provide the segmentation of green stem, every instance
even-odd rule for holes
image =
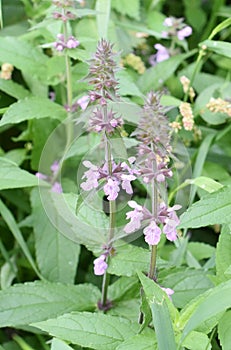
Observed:
[[[101,303],[103,307],[106,306],[107,300],[107,296],[108,288],[110,280],[110,276],[109,273],[105,272],[103,276],[102,289],[102,294]],[[109,258],[107,258],[107,263],[109,262]]]
[[[155,179],[153,179],[152,182],[152,199],[151,197],[152,203],[152,213],[154,218],[157,219],[158,213],[158,192],[157,187],[155,181]],[[156,266],[157,250],[157,245],[152,245],[151,248],[151,253],[150,266],[148,276],[150,279],[154,279],[156,270]],[[153,171],[155,174],[157,167],[156,162],[154,159],[153,164]],[[152,150],[153,150],[153,145],[151,146]]]

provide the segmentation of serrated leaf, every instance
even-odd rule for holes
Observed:
[[[134,96],[138,96],[143,97],[143,95],[135,83],[132,79],[130,75],[124,69],[122,72],[122,70],[116,74],[118,78],[120,83],[119,87],[119,91],[121,96],[127,96],[131,95]]]
[[[231,300],[230,296],[231,292],[231,280],[223,283],[211,289],[203,294],[199,299],[194,302],[194,308],[191,304],[191,310],[193,309],[191,316],[187,318],[187,322],[183,330],[182,334],[181,343],[191,331],[196,329],[207,320],[225,310],[231,306]],[[178,321],[180,325],[181,317]]]
[[[231,323],[231,310],[228,310],[222,317],[219,321],[218,326],[218,337],[220,341],[222,348],[222,350],[228,350],[230,349],[231,339],[230,325]]]
[[[212,246],[208,244],[201,242],[189,242],[188,245],[188,249],[197,260],[199,261],[201,260],[210,258],[214,254],[216,250],[215,247]]]
[[[140,1],[138,0],[129,1],[123,0],[112,0],[112,8],[113,8],[121,14],[126,15],[127,15],[132,18],[139,20],[140,18]]]
[[[36,258],[40,271],[45,278],[51,282],[74,283],[80,250],[80,246],[76,243],[68,239],[53,226],[46,214],[40,198],[38,190],[34,189],[31,195],[33,224],[35,237]]]
[[[120,300],[128,300],[132,298],[138,297],[139,291],[139,285],[137,277],[133,276],[135,277],[122,277],[117,280],[112,284],[109,286],[108,291],[108,296],[109,300],[117,301]]]
[[[45,331],[54,336],[58,337],[74,344],[80,345],[84,347],[89,347],[93,349],[106,350],[111,350],[116,349],[116,347],[126,339],[136,334],[139,328],[138,324],[134,323],[134,324],[127,320],[122,318],[98,313],[78,312],[70,314],[66,314],[55,319],[50,319],[46,321],[32,324],[34,326]]]
[[[37,281],[28,283],[15,285],[3,291],[0,291],[0,327],[13,327],[27,325],[33,322],[38,322],[49,318],[56,317],[70,311],[94,310],[96,306],[97,301],[100,297],[100,293],[97,287],[90,284],[83,284],[74,286],[65,284],[44,282]]]
[[[226,224],[231,222],[231,186],[226,186],[217,191],[209,194],[204,197],[200,200],[193,204],[180,218],[180,223],[179,228],[193,228],[216,224]]]
[[[41,79],[45,79],[46,73],[45,66],[48,60],[48,57],[42,53],[43,52],[27,42],[16,37],[0,37],[0,62],[6,62],[10,63],[14,66],[20,70],[28,72],[31,74],[35,75]]]
[[[26,120],[35,119],[45,118],[47,117],[60,120],[64,119],[66,115],[66,112],[62,106],[57,104],[53,102],[48,99],[39,97],[29,97],[19,101],[11,105],[7,111],[3,116],[0,122],[0,127],[4,125],[11,124],[16,124]]]
[[[227,225],[223,226],[221,231],[217,245],[216,254],[216,273],[219,280],[220,281],[225,281],[230,278],[226,271],[231,265],[231,227]]]
[[[30,95],[30,92],[21,85],[11,80],[8,80],[0,79],[0,90],[4,91],[7,94],[17,99],[23,99]]]
[[[191,52],[174,56],[167,60],[159,63],[157,65],[146,70],[144,74],[139,78],[137,83],[140,90],[144,93],[145,93],[151,90],[155,90],[162,86],[165,81],[171,76],[182,62],[196,52],[192,51]]]
[[[38,186],[38,178],[35,176],[24,170],[19,168],[16,164],[6,158],[0,157],[0,190],[27,187]]]
[[[169,302],[167,294],[152,280],[140,273],[138,273],[141,282],[146,296],[148,300],[152,312],[153,324],[154,326],[159,350],[172,350],[176,349],[176,345],[170,313],[168,307]]]
[[[221,55],[225,56],[229,58],[231,58],[231,43],[222,41],[206,40],[202,42],[201,42],[199,46],[201,47],[204,46],[209,50]]]

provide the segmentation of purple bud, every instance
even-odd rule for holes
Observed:
[[[52,187],[51,190],[53,192],[58,193],[62,193],[63,191],[62,192],[62,187],[60,183],[59,182],[55,182]]]
[[[102,255],[98,258],[94,260],[94,274],[97,275],[103,275],[107,269],[108,266],[106,262],[105,261],[106,257],[104,254]]]
[[[168,51],[167,48],[166,48],[162,45],[158,43],[154,45],[155,49],[157,50],[156,57],[156,62],[158,63],[168,59],[170,56]]]
[[[66,47],[70,49],[76,48],[76,47],[80,45],[80,42],[73,37],[75,36],[70,36],[67,41],[66,43]]]
[[[189,26],[187,26],[177,32],[177,36],[179,40],[184,40],[184,38],[190,36],[192,33],[192,28]]]
[[[39,172],[38,171],[35,175],[36,177],[40,179],[45,180],[47,179],[47,176]]]
[[[83,96],[79,99],[77,101],[78,105],[80,106],[82,110],[85,110],[87,108],[89,101],[89,96],[85,95]]]
[[[161,288],[168,296],[171,301],[171,295],[174,294],[174,290],[170,289],[172,288],[167,288],[161,287]]]
[[[58,161],[54,161],[50,168],[53,174],[55,175],[59,170],[59,162]]]
[[[163,23],[165,26],[170,27],[173,25],[173,19],[171,17],[167,17],[167,19],[166,17]]]

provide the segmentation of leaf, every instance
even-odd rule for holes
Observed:
[[[27,187],[38,186],[38,178],[35,176],[26,171],[21,169],[14,163],[6,158],[0,157],[0,190]],[[43,184],[45,184],[44,181]]]
[[[222,317],[219,321],[218,326],[218,337],[220,341],[222,348],[222,350],[229,350],[231,342],[230,323],[231,325],[231,310],[228,310]]]
[[[11,80],[8,80],[0,79],[0,90],[4,91],[7,94],[17,99],[23,99],[30,95],[30,92],[21,85]]]
[[[55,228],[66,237],[74,242],[85,245],[90,250],[99,252],[102,250],[102,246],[107,243],[107,236],[109,224],[108,218],[105,213],[99,210],[99,208],[92,207],[88,196],[78,210],[77,216],[75,212],[78,197],[72,193],[68,194],[59,194],[49,191],[44,188],[40,188],[40,194],[44,208],[49,219]]]
[[[207,49],[221,55],[231,58],[231,43],[223,41],[217,41],[209,40],[205,40],[198,45],[201,47],[206,47],[206,51]]]
[[[191,180],[186,180],[188,183],[193,184],[210,193],[214,192],[218,190],[223,187],[223,185],[216,181],[208,177],[202,176],[200,176],[196,178]]]
[[[201,260],[210,258],[214,254],[216,250],[215,247],[214,247],[209,244],[208,244],[201,242],[189,242],[188,245],[188,249],[197,260],[199,261]]]
[[[231,300],[230,296],[231,290],[231,280],[228,281],[223,283],[211,289],[203,294],[199,300],[194,301],[194,308],[191,304],[191,310],[193,310],[191,316],[187,318],[187,322],[183,330],[182,334],[181,343],[191,331],[196,329],[207,320],[221,312],[224,311],[231,306]],[[182,319],[179,319],[179,326]]]
[[[55,338],[53,338],[52,341],[51,346],[51,350],[73,350],[73,348],[68,345],[63,340]]]
[[[141,350],[158,350],[157,345],[156,337],[155,336],[155,332],[149,329],[145,329],[145,333],[138,334],[126,340],[117,347],[116,350],[132,350],[136,349]]]
[[[123,119],[131,123],[136,125],[138,123],[141,113],[141,107],[134,103],[124,101],[122,102],[111,102],[109,103],[109,107],[112,108],[113,112],[118,112],[118,114],[122,116]]]
[[[123,246],[119,246],[116,250],[116,254],[110,261],[108,272],[120,276],[129,276],[136,275],[137,270],[148,271],[149,264],[150,258],[150,250],[146,249],[129,244]]]
[[[202,332],[192,331],[187,337],[184,341],[182,345],[186,348],[190,350],[211,350],[211,345],[207,345],[210,344],[210,340],[208,336]]]
[[[48,99],[39,97],[30,97],[23,100],[21,100],[11,105],[7,111],[3,116],[0,122],[0,127],[4,125],[11,124],[16,124],[26,120],[35,119],[45,118],[47,117],[60,120],[64,119],[66,115],[66,112],[62,106],[57,104],[53,102]]]
[[[4,220],[11,231],[18,244],[19,245],[30,264],[32,268],[37,275],[38,277],[42,279],[42,277],[39,272],[32,257],[27,245],[19,228],[12,214],[0,199],[0,212],[3,219]]]
[[[41,81],[46,78],[46,71],[45,67],[48,60],[48,57],[42,53],[43,52],[27,42],[16,37],[0,37],[0,62],[6,62],[10,63],[14,66],[20,70],[25,71],[40,78]]]
[[[98,13],[97,12],[96,18],[98,33],[99,38],[102,38],[107,39],[108,37],[108,29],[110,17],[111,5],[111,0],[97,0],[96,3],[96,8],[95,8]]]
[[[18,284],[11,287],[0,292],[0,327],[15,327],[29,324],[33,322],[38,322],[72,311],[94,310],[96,306],[97,301],[100,297],[100,293],[97,287],[90,284],[69,285],[65,284],[36,281],[23,284]]]
[[[213,284],[209,278],[204,270],[200,269],[185,269],[175,270],[172,271],[170,270],[167,276],[161,281],[163,285],[173,289],[174,293],[172,297],[174,305],[180,308],[184,307],[189,301],[201,294],[207,290],[213,287]]]
[[[111,316],[99,313],[79,312],[70,314],[66,314],[55,319],[50,319],[46,321],[32,324],[34,326],[54,336],[58,337],[71,343],[94,349],[105,350],[111,350],[116,349],[116,347],[126,339],[134,335],[138,332],[139,327],[137,323],[132,323],[127,320],[120,317]]]
[[[195,178],[199,177],[201,174],[205,160],[209,151],[210,146],[214,138],[214,135],[212,134],[208,134],[204,139],[201,144],[198,150],[195,163],[194,166],[192,177]],[[189,204],[190,206],[193,202],[196,194],[196,188],[192,186],[189,198]]]
[[[176,349],[176,344],[170,315],[167,301],[168,297],[166,293],[152,280],[146,277],[142,274],[138,273],[141,282],[146,296],[148,300],[152,312],[153,324],[154,326],[159,350],[172,350]]]
[[[215,192],[209,194],[205,196],[200,200],[194,203],[180,218],[180,223],[179,228],[192,228],[203,227],[209,225],[231,223],[231,186],[226,186]]]
[[[213,30],[208,39],[211,39],[218,33],[222,30],[231,25],[231,18],[227,18],[229,19],[226,19],[217,25]]]
[[[35,238],[36,258],[38,265],[43,277],[52,282],[74,283],[80,250],[80,246],[67,238],[54,227],[47,216],[41,201],[39,193],[37,189],[34,189],[31,195],[33,223]]]
[[[140,1],[138,0],[134,0],[131,2],[124,0],[112,0],[112,8],[119,12],[120,14],[124,15],[128,15],[128,16],[137,20],[141,19],[140,18]]]
[[[218,279],[222,282],[227,280],[231,277],[230,276],[226,274],[227,269],[231,266],[231,253],[230,255],[231,249],[231,226],[226,225],[222,227],[222,228],[217,245],[216,254],[216,272]]]
[[[151,90],[155,90],[162,86],[165,81],[173,74],[181,63],[186,59],[195,53],[195,51],[191,51],[187,53],[174,56],[165,61],[158,63],[157,65],[146,70],[144,74],[139,78],[137,83],[139,88],[144,93],[145,93]]]
[[[119,88],[119,92],[121,96],[127,96],[129,95],[134,96],[138,96],[143,97],[143,95],[133,80],[129,73],[124,70],[122,70],[116,74],[120,83]]]

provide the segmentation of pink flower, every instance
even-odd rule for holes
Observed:
[[[150,245],[157,245],[159,243],[161,234],[161,230],[157,225],[153,219],[150,224],[144,229],[145,241]]]
[[[112,180],[110,177],[107,182],[104,186],[104,194],[108,196],[107,198],[109,201],[114,200],[118,197],[118,194],[120,189],[116,180]]]
[[[128,204],[131,208],[134,208],[134,210],[126,213],[126,218],[131,220],[130,221],[124,228],[125,233],[129,233],[133,232],[137,230],[141,227],[141,222],[144,216],[143,213],[143,207],[139,205],[134,201],[129,201]]]
[[[121,175],[122,183],[122,188],[127,192],[125,193],[132,194],[133,192],[133,190],[131,185],[131,181],[135,180],[137,178],[133,175],[129,175],[123,174]]]
[[[62,187],[60,183],[59,182],[55,182],[52,186],[51,191],[57,193],[62,193],[63,191],[62,192]]]
[[[97,188],[98,186],[98,180],[100,176],[100,174],[98,171],[98,167],[94,165],[89,161],[84,161],[83,164],[86,167],[90,169],[84,173],[83,178],[86,178],[87,180],[81,184],[81,188],[86,191],[88,191],[94,188]]]
[[[192,33],[192,28],[189,26],[187,26],[177,32],[177,36],[179,40],[184,40],[184,38],[190,36]]]
[[[167,17],[167,19],[166,17],[163,23],[165,26],[170,27],[173,25],[173,19],[171,17]]]
[[[58,161],[54,161],[50,168],[53,174],[55,175],[59,170],[59,162]]]
[[[46,175],[39,172],[38,171],[35,175],[36,177],[40,179],[45,180],[47,179],[47,176]]]
[[[67,41],[66,43],[66,47],[70,49],[75,48],[78,46],[79,46],[80,42],[73,37],[75,36],[70,36]]]
[[[89,101],[89,96],[85,95],[83,96],[79,99],[77,100],[77,104],[80,106],[82,110],[85,110],[87,108]]]
[[[171,301],[171,295],[174,294],[174,290],[170,289],[172,288],[167,288],[161,287],[161,288],[168,296]]]
[[[97,275],[103,275],[107,269],[108,265],[105,261],[106,257],[104,254],[102,255],[98,258],[94,260],[94,274]]]
[[[175,241],[177,238],[177,232],[176,227],[179,225],[180,221],[176,214],[176,213],[173,209],[174,207],[168,209],[168,216],[165,220],[165,224],[163,228],[163,233],[166,234],[167,239],[171,241]]]
[[[157,44],[154,45],[154,46],[157,51],[155,58],[156,62],[158,63],[168,59],[170,56],[168,51],[167,48],[166,48],[162,45],[157,43]]]

